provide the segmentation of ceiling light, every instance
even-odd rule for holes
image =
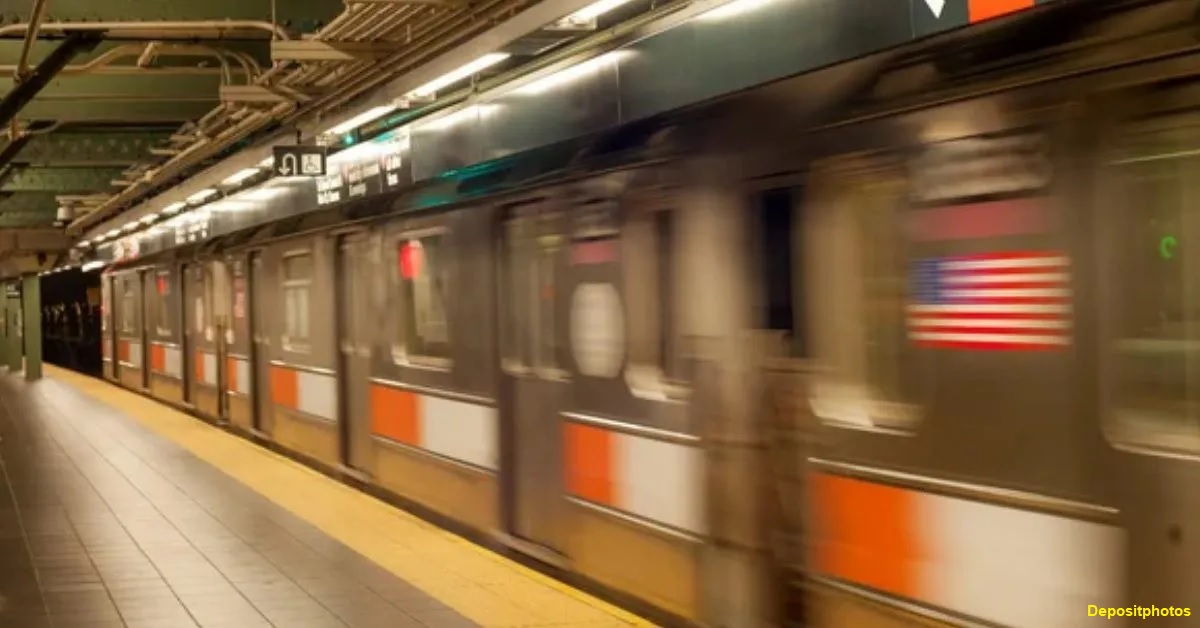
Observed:
[[[511,56],[506,53],[490,53],[413,90],[410,94],[417,97],[432,97],[440,90],[459,81],[507,59]]]
[[[88,272],[102,267],[106,264],[102,261],[96,260],[84,264],[81,268],[81,272]]]
[[[561,21],[566,23],[579,24],[589,23],[598,17],[615,9],[629,2],[631,0],[600,0],[574,13],[569,15]]]
[[[171,204],[170,204],[162,209],[162,213],[165,215],[171,215],[176,213],[187,206],[185,202],[176,202]]]
[[[220,183],[223,185],[235,186],[256,175],[261,171],[257,168],[247,168],[237,172],[224,180]]]
[[[347,120],[327,130],[327,134],[339,135],[347,132],[390,113],[397,108],[395,105],[380,105]]]
[[[217,189],[208,188],[197,192],[187,197],[186,200],[189,204],[199,204],[210,198],[218,193]]]
[[[158,217],[157,213],[152,213],[140,219],[140,223],[148,225],[154,222]]]

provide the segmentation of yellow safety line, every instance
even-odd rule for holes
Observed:
[[[472,620],[484,626],[654,626],[650,622],[426,522],[388,504],[338,482],[288,458],[202,422],[172,408],[100,380],[48,365],[44,373],[104,403],[118,409],[145,427],[192,452],[240,482]]]

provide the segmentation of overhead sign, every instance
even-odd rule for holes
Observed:
[[[318,146],[277,146],[273,147],[274,155],[274,162],[273,166],[275,173],[281,176],[298,176],[315,177],[324,176],[326,172],[326,164],[327,148]]]

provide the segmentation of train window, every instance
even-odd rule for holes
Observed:
[[[308,349],[310,338],[309,316],[310,310],[310,293],[313,269],[311,253],[305,252],[286,254],[283,259],[284,321],[285,319],[283,344],[287,350],[302,352]]]
[[[904,181],[884,170],[861,174],[835,171],[820,174],[816,207],[822,211],[814,219],[805,245],[814,271],[806,275],[820,297],[813,301],[813,351],[826,372],[813,384],[812,409],[823,420],[836,426],[907,430],[919,418],[921,403],[932,375],[928,363],[907,339],[907,294],[909,278],[907,240],[901,229],[900,213],[906,206]]]
[[[763,191],[756,199],[759,213],[758,230],[750,247],[758,256],[758,269],[761,279],[761,306],[759,320],[763,328],[786,335],[785,341],[791,357],[805,357],[807,348],[802,337],[795,332],[803,328],[803,324],[797,324],[797,313],[804,313],[804,303],[796,300],[803,294],[797,294],[793,285],[793,276],[803,276],[803,259],[793,254],[794,216],[796,202],[803,197],[803,189],[785,187]]]
[[[170,311],[171,287],[170,271],[157,271],[155,278],[155,324],[156,334],[160,337],[170,337],[172,331]]]
[[[622,269],[627,315],[630,371],[629,378],[635,388],[644,388],[644,392],[679,383],[683,378],[678,366],[675,327],[676,316],[674,311],[676,274],[675,215],[673,209],[631,213],[622,232]]]
[[[1200,242],[1200,215],[1194,209],[1199,190],[1193,174],[1200,160],[1192,157],[1139,160],[1119,167],[1119,200],[1122,211],[1108,213],[1109,247],[1102,261],[1109,266],[1104,275],[1112,297],[1104,311],[1111,334],[1109,361],[1109,385],[1105,386],[1111,409],[1111,435],[1124,442],[1163,449],[1194,449],[1200,446],[1200,280],[1189,244]]]
[[[125,334],[132,334],[136,333],[137,325],[136,313],[137,313],[136,295],[131,281],[126,280],[122,280],[121,332]]]
[[[448,320],[445,306],[450,267],[445,248],[444,233],[440,232],[404,235],[397,246],[400,298],[402,309],[400,343],[392,348],[396,362],[404,363],[414,358],[448,359],[450,354]]]
[[[555,302],[557,257],[564,244],[564,235],[558,232],[557,214],[541,211],[536,207],[530,207],[510,219],[506,225],[506,262],[504,267],[506,292],[506,319],[505,347],[506,359],[510,364],[543,369],[556,369],[558,364],[557,356]]]

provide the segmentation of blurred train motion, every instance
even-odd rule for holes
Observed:
[[[102,279],[105,377],[234,426],[607,590],[680,620],[711,625],[899,625],[909,622],[1057,627],[1089,624],[1088,605],[1187,607],[1200,587],[1200,269],[1190,248],[1200,246],[1200,58],[1195,1],[1080,3],[1061,11],[936,38],[555,147],[485,164],[456,188],[437,181],[391,195],[366,214],[337,210],[117,266]],[[1157,618],[1155,625],[1197,625],[1194,616]]]

